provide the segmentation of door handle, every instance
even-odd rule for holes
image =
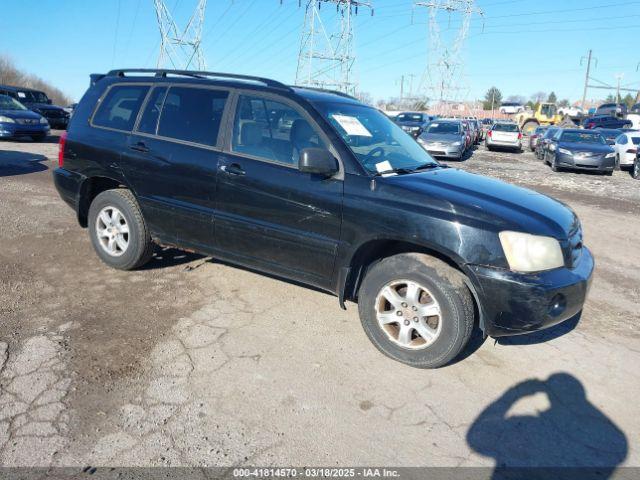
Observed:
[[[146,145],[144,142],[136,142],[138,143],[129,146],[130,149],[136,151],[140,152],[145,153],[149,152],[150,150]]]
[[[235,163],[234,164],[228,165],[222,165],[220,168],[221,171],[228,174],[229,175],[240,176],[244,176],[246,173],[242,168],[241,166]]]

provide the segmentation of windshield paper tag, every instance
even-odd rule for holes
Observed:
[[[26,98],[26,94],[23,92],[17,92],[18,97],[22,98]]]
[[[378,173],[382,173],[386,172],[389,173],[393,168],[389,161],[385,160],[376,164],[375,166]]]
[[[342,115],[331,115],[340,125],[346,132],[350,136],[357,136],[372,137],[372,135],[360,121],[355,117],[348,116]]]

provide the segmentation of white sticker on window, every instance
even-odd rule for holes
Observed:
[[[22,98],[26,98],[26,94],[23,92],[17,92],[18,97]]]
[[[376,164],[375,166],[378,173],[389,172],[393,169],[392,164],[391,166],[390,162],[385,160]]]
[[[344,129],[348,135],[353,136],[357,136],[372,137],[372,135],[362,123],[356,117],[341,115],[331,115],[340,125]]]

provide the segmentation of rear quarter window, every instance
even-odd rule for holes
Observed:
[[[125,131],[131,131],[135,123],[139,111],[143,101],[150,87],[146,85],[116,85],[109,89],[99,106],[94,115],[92,123],[95,126],[108,128]]]

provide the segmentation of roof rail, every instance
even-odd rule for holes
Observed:
[[[316,87],[315,87],[296,85],[295,88],[299,88],[308,90],[328,93],[355,100],[359,100],[356,97],[340,91],[327,89]]]
[[[216,72],[182,70],[160,69],[114,69],[107,73],[107,76],[114,76],[125,77],[127,73],[143,73],[152,74],[156,77],[166,78],[169,75],[178,75],[196,78],[214,78],[238,80],[243,80],[261,83],[269,87],[277,88],[291,91],[290,87],[280,82],[266,78],[254,76]]]

